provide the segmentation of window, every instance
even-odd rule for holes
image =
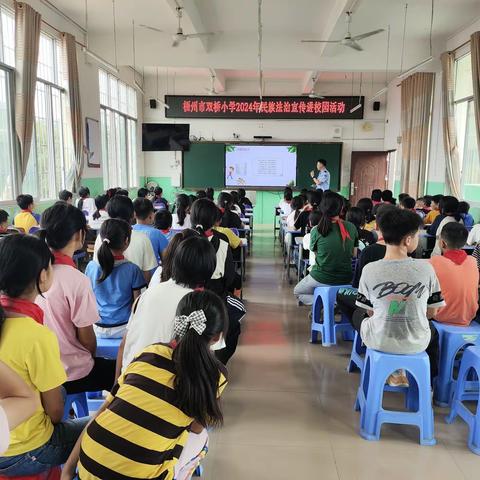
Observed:
[[[137,150],[136,140],[137,128],[137,98],[135,90],[107,72],[99,70],[99,81],[101,113],[102,156],[104,160],[104,170],[105,188],[121,186],[130,188],[138,186],[138,180],[136,154]]]
[[[471,62],[471,56],[469,52],[455,60],[455,91],[454,95],[455,107],[455,119],[458,145],[461,168],[461,176],[463,188],[467,185],[480,185],[480,164],[475,127]]]
[[[73,170],[73,149],[69,118],[68,99],[65,88],[65,76],[63,71],[62,54],[62,47],[60,41],[42,32],[40,42],[35,103],[35,128],[29,163],[23,186],[23,190],[35,196],[40,200],[55,199],[60,190],[67,188],[71,185]]]

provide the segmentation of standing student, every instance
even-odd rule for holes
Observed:
[[[32,196],[27,194],[22,194],[17,197],[16,201],[18,206],[22,211],[16,215],[14,219],[14,226],[21,229],[25,233],[29,233],[33,227],[38,227],[38,223],[36,219],[33,214],[34,206],[34,201]]]
[[[190,213],[189,215],[190,205],[190,201],[188,195],[184,194],[179,194],[176,199],[175,208],[175,212],[172,216],[172,230],[180,230],[188,228],[191,228]]]
[[[89,219],[88,223],[90,228],[94,230],[100,230],[101,226],[102,226],[103,222],[109,218],[109,216],[106,210],[106,206],[110,198],[106,195],[98,195],[95,199],[96,210],[93,214]]]
[[[311,235],[310,250],[316,253],[315,263],[309,274],[295,286],[294,293],[298,301],[305,305],[313,305],[314,289],[320,286],[349,284],[352,279],[352,257],[356,255],[356,250],[358,246],[358,235],[357,230],[353,224],[341,220],[339,216],[343,206],[343,199],[339,194],[331,192],[324,195],[320,206],[321,218],[316,228],[312,230]]]
[[[70,420],[62,422],[64,403],[61,387],[67,378],[60,357],[58,340],[53,332],[44,325],[43,311],[34,302],[36,297],[47,293],[53,282],[52,255],[45,243],[34,236],[17,234],[4,238],[0,243],[0,302],[5,313],[0,322],[0,359],[2,363],[0,385],[3,392],[10,382],[3,376],[4,364],[15,372],[34,394],[35,403],[21,401],[13,406],[25,408],[24,412],[12,412],[11,400],[6,402],[7,413],[12,421],[9,448],[0,455],[0,475],[9,477],[35,475],[46,471],[65,462],[88,419]]]
[[[315,189],[325,191],[330,189],[330,173],[327,169],[327,161],[323,159],[318,159],[316,166],[319,173],[316,177],[313,170],[309,173],[317,188]]]
[[[427,225],[432,225],[437,217],[440,215],[440,204],[441,200],[443,197],[443,195],[439,194],[438,195],[434,195],[431,200],[431,210],[426,216],[424,220],[424,224]]]
[[[441,215],[437,216],[434,222],[428,230],[428,234],[437,236],[434,249],[432,253],[432,256],[441,254],[440,238],[441,232],[445,225],[451,222],[459,222],[463,224],[463,219],[458,211],[459,203],[455,197],[451,196],[444,196],[440,201],[440,207]]]
[[[119,350],[117,368],[126,368],[137,354],[149,344],[159,342],[168,343],[174,338],[173,325],[176,309],[181,299],[196,288],[204,287],[214,272],[216,261],[215,251],[209,242],[197,235],[181,242],[174,254],[171,279],[149,287],[135,305],[127,327],[127,331]]]
[[[459,204],[458,212],[461,216],[464,224],[466,228],[472,228],[475,222],[473,217],[469,212],[470,208],[470,204],[468,202],[464,201],[460,201]]]
[[[129,246],[124,253],[125,258],[138,266],[142,270],[147,284],[150,280],[151,276],[151,271],[155,269],[158,265],[152,245],[148,237],[145,233],[133,230],[132,233]],[[110,218],[119,218],[131,224],[134,218],[134,210],[133,203],[130,198],[122,195],[116,195],[107,203],[107,212]],[[100,247],[102,242],[101,238],[97,236],[94,249],[96,259],[96,253]]]
[[[144,349],[127,368],[105,403],[85,431],[65,465],[63,478],[70,479],[75,477],[77,464],[81,480],[92,480],[100,478],[157,478],[187,480],[207,451],[208,439],[207,428],[219,427],[223,421],[220,398],[227,382],[225,369],[214,357],[210,347],[225,334],[227,325],[225,308],[220,298],[211,292],[196,292],[188,293],[179,303],[174,322],[175,341],[168,344],[157,343]]]
[[[222,213],[222,218],[220,226],[230,228],[244,229],[244,226],[242,222],[238,213],[232,211],[233,207],[233,198],[229,193],[225,192],[221,192],[218,197],[217,202],[218,207]]]
[[[154,219],[154,227],[160,231],[166,238],[169,242],[173,237],[173,232],[171,231],[173,220],[172,214],[167,210],[163,209],[156,212]]]
[[[44,296],[38,296],[36,302],[45,311],[45,324],[56,333],[59,342],[62,361],[69,379],[64,386],[68,394],[89,391],[108,390],[112,388],[115,372],[115,361],[95,356],[97,344],[93,326],[99,319],[98,311],[94,294],[89,279],[76,268],[73,258],[74,252],[83,247],[86,233],[86,218],[79,209],[59,201],[43,213],[40,235],[46,242],[55,257],[55,262],[53,267],[54,277],[52,286]]]
[[[428,319],[434,317],[438,309],[445,305],[434,269],[426,260],[414,259],[407,256],[417,249],[419,237],[419,231],[422,221],[416,213],[407,210],[389,209],[379,217],[379,226],[386,244],[386,253],[383,259],[366,265],[361,275],[356,305],[368,311],[369,317],[358,319],[355,328],[360,332],[362,340],[369,348],[393,354],[415,354],[423,351],[429,347],[427,352],[431,357],[431,367],[435,368],[436,348],[436,339],[432,337]],[[403,372],[397,372],[389,378],[389,385],[396,386],[409,384]],[[432,369],[432,379],[437,373]]]
[[[133,204],[135,213],[136,223],[133,227],[134,231],[142,232],[146,234],[150,240],[157,260],[157,264],[160,264],[162,260],[162,255],[165,249],[168,245],[168,240],[162,232],[153,226],[155,214],[155,211],[152,202],[146,198],[137,198]]]
[[[87,212],[87,217],[89,218],[93,215],[96,210],[95,202],[93,198],[90,197],[90,191],[88,187],[81,186],[79,190],[79,197],[80,197],[77,201],[76,206],[83,212]]]
[[[59,192],[59,200],[64,201],[69,204],[72,204],[73,202],[73,193],[67,190],[63,190]]]
[[[85,273],[90,280],[96,299],[100,320],[94,326],[97,337],[106,338],[123,338],[130,315],[133,302],[140,294],[140,290],[147,285],[139,267],[125,259],[124,254],[130,243],[132,228],[126,221],[118,219],[108,219],[102,226],[100,232],[102,243],[97,255],[97,261],[93,260],[87,266]]]
[[[162,196],[163,194],[163,189],[160,187],[156,187],[154,190],[154,194],[155,196],[153,202],[154,207],[156,210],[163,209],[169,209],[169,204],[167,200]]]

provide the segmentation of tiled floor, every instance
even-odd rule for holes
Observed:
[[[359,378],[358,374],[347,374],[345,370],[352,343],[341,343],[336,347],[326,348],[308,343],[309,334],[307,310],[295,306],[292,289],[282,277],[283,269],[278,244],[273,247],[272,232],[268,230],[255,236],[253,256],[249,259],[247,284],[245,290],[248,312],[239,348],[229,367],[230,383],[224,395],[225,427],[211,435],[210,452],[205,462],[204,480],[282,480],[318,478],[324,480],[430,480],[480,480],[480,458],[471,453],[466,446],[467,428],[459,420],[453,426],[444,423],[445,409],[435,409],[437,446],[420,447],[415,427],[383,426],[381,442],[367,442],[358,435],[358,415],[352,409]],[[398,400],[394,396],[388,400],[394,403]]]

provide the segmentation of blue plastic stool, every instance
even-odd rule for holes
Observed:
[[[468,375],[472,368],[475,371],[478,378],[480,378],[480,345],[473,347],[468,347],[464,352],[458,377],[454,390],[451,412],[446,419],[447,423],[452,423],[458,414],[469,426],[469,431],[468,446],[473,453],[480,455],[480,394],[477,381],[477,387],[473,392],[471,388],[473,382],[468,382]],[[473,400],[477,400],[477,405],[476,414],[472,413],[462,402],[465,400]]]
[[[122,340],[121,338],[97,338],[97,345],[96,356],[111,359],[116,359],[118,352],[120,344]]]
[[[71,394],[66,396],[64,410],[63,420],[67,420],[70,415],[70,410],[73,408],[78,418],[89,416],[89,410],[88,406],[86,393],[82,392],[83,393]]]
[[[343,316],[340,324],[335,322],[334,308],[338,291],[343,288],[351,288],[351,285],[339,285],[337,286],[327,286],[315,288],[312,309],[311,336],[311,343],[318,343],[318,332],[320,332],[322,337],[322,346],[327,347],[337,344],[336,335],[336,331],[348,331],[352,332],[353,328],[347,318]],[[323,323],[321,323],[321,314],[323,306]]]
[[[381,427],[383,423],[405,424],[418,426],[420,431],[420,445],[435,445],[436,441],[434,437],[434,420],[430,389],[430,369],[429,358],[425,352],[412,355],[398,355],[380,352],[367,348],[365,362],[358,391],[355,408],[360,410],[360,435],[369,441],[380,440]],[[382,408],[383,390],[406,391],[406,406],[409,411],[405,412],[386,410]],[[404,369],[408,372],[409,388],[394,388],[386,386],[386,382],[390,374],[399,369]]]
[[[438,374],[434,381],[434,399],[435,403],[441,406],[448,406],[451,398],[455,381],[453,377],[455,358],[459,350],[468,345],[480,345],[480,325],[474,321],[470,326],[466,327],[443,324],[438,322],[433,323],[439,335],[439,365]]]
[[[360,334],[355,331],[351,355],[347,371],[351,374],[357,367],[361,371],[363,370],[365,358],[366,348],[363,344]]]

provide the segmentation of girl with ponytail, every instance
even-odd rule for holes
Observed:
[[[62,361],[69,379],[64,386],[68,394],[90,391],[110,390],[114,382],[115,372],[115,361],[96,357],[96,339],[93,326],[99,319],[95,297],[89,279],[77,269],[73,257],[74,253],[83,248],[87,229],[85,217],[79,209],[63,202],[58,202],[43,212],[39,236],[45,240],[55,259],[53,268],[54,278],[52,286],[44,296],[39,296],[36,301],[45,313],[45,324],[56,333],[59,342]]]
[[[234,202],[231,194],[226,192],[221,192],[218,197],[217,202],[218,207],[222,213],[221,227],[243,229],[244,226],[240,218],[239,214],[232,210],[234,205]]]
[[[310,251],[315,252],[316,257],[315,262],[309,274],[296,285],[294,293],[300,303],[306,305],[312,305],[314,291],[316,287],[328,285],[339,285],[350,284],[352,280],[352,259],[356,254],[358,243],[358,232],[354,225],[339,218],[344,204],[343,199],[339,194],[332,192],[325,192],[320,203],[320,219],[317,226],[311,230]]]
[[[176,199],[175,207],[176,211],[172,216],[172,230],[182,230],[187,228],[191,228],[191,224],[189,211],[190,207],[190,200],[187,194],[179,194]]]
[[[131,312],[133,302],[139,297],[141,289],[145,287],[146,283],[142,272],[138,266],[125,259],[124,254],[130,243],[132,228],[126,221],[119,219],[108,219],[102,225],[100,232],[102,243],[97,253],[97,259],[88,263],[85,273],[90,280],[96,299],[100,320],[94,327],[97,337],[108,338],[123,338]]]
[[[223,420],[220,398],[227,383],[227,372],[211,351],[211,346],[225,335],[227,327],[227,313],[222,299],[211,291],[194,291],[184,296],[178,305],[174,322],[174,339],[168,344],[157,343],[146,347],[133,361],[119,379],[110,396],[87,428],[75,447],[63,471],[64,478],[73,478],[78,463],[78,476],[83,479],[98,478],[135,478],[140,470],[143,478],[189,479],[208,449],[208,439],[207,428],[222,426]],[[156,439],[148,443],[148,450],[145,441],[149,438]]]

